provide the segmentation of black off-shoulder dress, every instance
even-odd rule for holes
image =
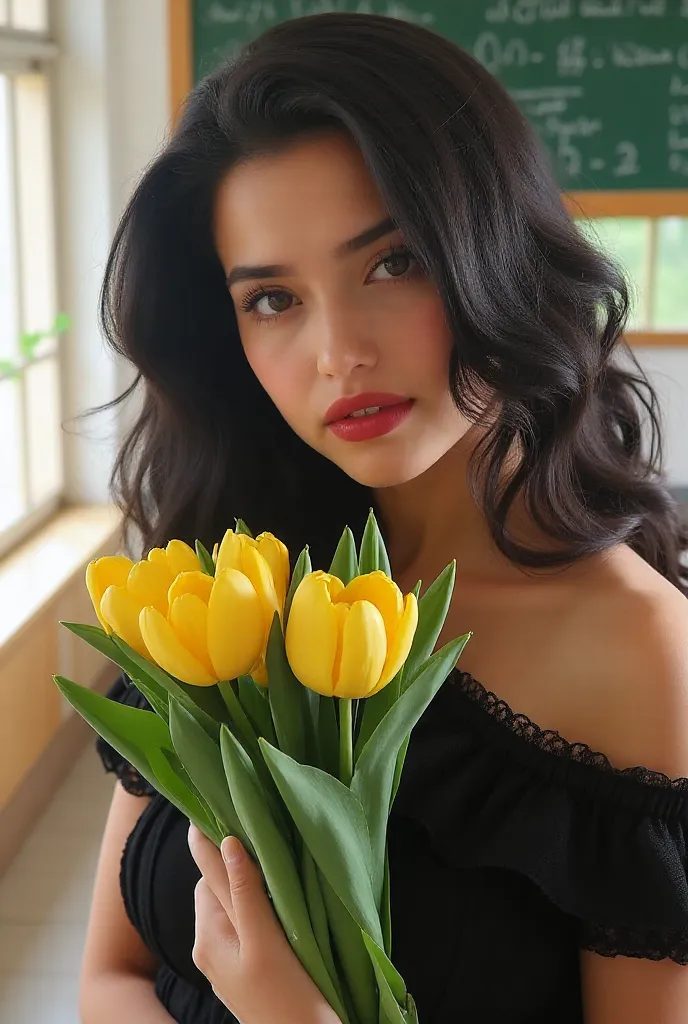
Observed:
[[[582,1024],[579,965],[579,950],[688,964],[688,886],[687,881],[688,779],[673,780],[645,768],[616,770],[602,754],[541,729],[483,688],[471,675],[455,671],[440,690],[413,733],[400,788],[391,816],[389,834],[393,927],[393,957],[417,1003],[422,1024]],[[160,1001],[179,1024],[228,1024],[235,1019],[216,998],[191,959],[194,931],[193,890],[199,874],[187,847],[187,820],[101,740],[96,741],[106,769],[116,772],[128,792],[154,796],[129,837],[122,859],[121,882],[126,911],[148,947],[161,960],[155,987]],[[109,695],[141,708],[147,705],[136,689],[120,679]]]

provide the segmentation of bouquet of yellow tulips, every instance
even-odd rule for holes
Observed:
[[[306,547],[291,572],[287,548],[270,533],[254,538],[240,520],[211,553],[198,541],[195,550],[176,539],[136,563],[123,556],[102,557],[88,566],[86,583],[102,628],[72,623],[63,624],[121,667],[150,704],[152,712],[124,705],[56,675],[55,682],[72,706],[159,791],[218,846],[226,835],[237,836],[261,867],[276,912],[297,956],[344,1024],[413,1024],[418,1018],[412,998],[391,960],[391,932],[386,834],[389,814],[398,786],[411,731],[454,665],[470,635],[455,639],[433,654],[451,599],[456,568],[450,564],[418,601],[420,586],[404,597],[392,579],[384,543],[372,511],[358,551],[351,531],[346,528],[328,572],[313,571]]]

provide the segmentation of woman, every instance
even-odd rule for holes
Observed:
[[[472,58],[439,36],[399,21],[369,16],[326,15],[279,24],[195,89],[173,138],[139,183],[114,240],[104,288],[104,324],[111,345],[136,367],[143,405],[116,464],[117,494],[145,549],[175,536],[212,544],[236,516],[281,536],[294,554],[309,541],[315,564],[325,568],[345,522],[359,533],[371,502],[383,523],[395,577],[404,591],[457,560],[457,584],[444,638],[474,631],[460,663],[415,730],[390,827],[394,959],[415,997],[423,1024],[482,1021],[503,1024],[685,1024],[688,998],[688,890],[685,869],[688,816],[688,583],[679,558],[687,542],[661,478],[656,397],[621,343],[628,298],[621,274],[585,241],[562,208],[558,189],[532,133],[505,92]],[[225,869],[219,853],[187,830],[188,823],[101,743],[105,763],[120,775],[103,843],[84,962],[81,1001],[84,1024],[233,1021],[256,1024],[334,1020],[282,938],[256,872],[245,855]],[[141,703],[122,683],[114,695]]]

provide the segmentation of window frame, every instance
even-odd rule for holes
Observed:
[[[49,124],[50,194],[49,206],[52,273],[52,288],[56,303],[56,312],[61,308],[60,285],[57,263],[58,242],[57,234],[56,155],[55,59],[60,53],[51,33],[51,3],[46,3],[47,26],[40,30],[19,29],[0,23],[0,73],[11,78],[23,74],[39,74],[45,78],[47,91],[47,115]],[[62,414],[64,383],[64,363],[61,340],[58,336],[48,352],[37,352],[30,360],[16,356],[21,438],[22,491],[27,504],[20,517],[0,532],[0,560],[8,554],[52,517],[64,503],[65,488],[64,469],[64,441],[61,433],[59,440],[62,469],[59,490],[33,506],[30,502],[30,461],[29,406],[27,390],[27,369],[47,360],[54,360],[57,371],[57,400],[60,419]],[[20,335],[26,330],[23,289],[23,273],[19,215],[19,151],[16,126],[16,102],[9,103],[12,148],[10,165],[11,181],[11,229],[15,270],[14,291]],[[7,12],[11,18],[11,1]],[[0,374],[0,380],[6,379],[6,375]]]

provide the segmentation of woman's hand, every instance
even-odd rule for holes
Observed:
[[[202,874],[195,891],[196,931],[192,956],[195,964],[210,981],[215,994],[242,1024],[340,1024],[339,1019],[302,966],[290,947],[264,888],[260,871],[236,838],[226,838],[222,844],[222,853],[192,824],[189,830],[189,848]]]

